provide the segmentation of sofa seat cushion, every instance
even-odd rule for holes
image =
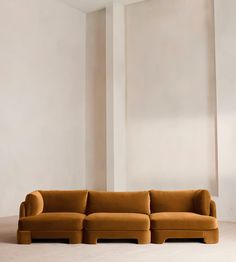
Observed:
[[[151,225],[151,229],[155,229],[176,230],[180,229],[181,230],[210,230],[215,229],[218,227],[216,218],[212,217],[189,212],[160,212],[158,213],[154,213],[150,215]]]
[[[83,228],[83,221],[85,217],[85,215],[80,213],[66,213],[60,212],[62,213],[42,213],[38,215],[34,216],[30,216],[21,218],[19,221],[19,230],[40,231],[71,231],[82,230]]]
[[[149,216],[144,214],[132,213],[95,213],[88,215],[85,219],[85,221],[84,226],[86,230],[115,231],[119,231],[126,230],[124,231],[141,230],[149,230],[150,228],[150,223]]]

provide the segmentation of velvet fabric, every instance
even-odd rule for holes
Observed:
[[[136,240],[138,244],[146,244],[150,243],[151,239],[151,237],[150,230],[145,230],[137,231],[139,230],[133,231],[128,230],[122,231],[117,231],[119,230],[113,231],[107,230],[103,231],[97,230],[88,230],[90,231],[85,230],[84,233],[84,243],[91,244],[96,244],[99,239],[131,239]]]
[[[88,191],[86,190],[73,190],[69,191],[65,190],[54,190],[52,191],[35,191],[27,195],[25,201],[21,203],[20,208],[20,218],[19,218],[17,235],[18,243],[23,244],[30,244],[33,238],[65,238],[69,240],[69,243],[81,243],[83,235],[83,222],[85,215]]]
[[[100,212],[123,213],[135,213],[150,214],[150,197],[148,191],[132,192],[107,192],[89,191],[88,197],[87,212],[88,214]]]
[[[18,226],[19,230],[28,231],[48,231],[46,230],[55,231],[71,231],[82,230],[83,228],[83,221],[85,217],[85,215],[80,213],[74,213],[70,212],[66,213],[62,212],[57,212],[53,213],[42,213],[38,215],[34,216],[30,216],[21,218],[19,221]]]
[[[85,242],[91,244],[97,243],[97,239],[112,238],[122,238],[137,239],[138,243],[150,243],[150,223],[149,219],[150,209],[150,197],[148,191],[132,192],[105,192],[89,191],[88,197],[87,212],[88,215],[85,219]]]
[[[216,218],[212,217],[189,212],[162,212],[158,213],[154,213],[150,215],[151,225],[151,229],[178,230],[210,230],[215,229],[218,227]]]
[[[150,190],[151,204],[151,213],[162,212],[194,212],[203,215],[210,215],[210,206],[211,196],[207,190],[188,190],[172,191]]]
[[[84,225],[85,229],[88,230],[98,230],[102,231],[106,230],[115,231],[122,231],[149,230],[150,228],[150,223],[149,216],[144,214],[132,213],[94,213],[89,215],[85,218]]]
[[[211,198],[210,193],[206,190],[196,190],[194,196],[194,211],[199,214],[209,216],[210,214],[210,206]]]
[[[26,216],[26,212],[25,201],[20,204],[19,214],[19,218],[25,217]]]
[[[47,213],[48,212],[74,212],[83,213],[83,215],[86,211],[87,199],[88,191],[86,190],[60,190],[44,191],[40,190],[39,192],[40,192],[43,198],[44,204],[43,212]]]
[[[66,239],[68,240],[70,244],[78,244],[82,242],[83,238],[83,231],[48,231],[50,230],[44,231],[23,231],[18,230],[17,233],[17,240],[19,244],[30,244],[32,243],[32,239]]]
[[[39,191],[34,191],[26,196],[25,203],[25,210],[26,216],[35,216],[43,212],[44,204],[44,202],[42,196]]]
[[[151,210],[152,214],[150,214],[152,242],[155,243],[164,243],[166,239],[173,238],[203,238],[205,243],[217,243],[219,235],[218,227],[216,217],[216,209],[215,204],[207,190],[190,190],[172,191],[150,190],[151,202]]]
[[[73,190],[71,191],[35,191],[27,195],[25,201],[21,203],[20,208],[18,228],[17,235],[18,243],[23,244],[30,244],[33,238],[67,238],[69,242],[74,244],[83,242],[93,244],[97,243],[97,239],[111,238],[136,239],[139,244],[154,243],[164,243],[167,238],[202,238],[205,243],[218,243],[219,234],[216,216],[216,206],[207,190],[163,191],[157,190],[134,192],[102,192],[82,190]]]
[[[218,243],[219,239],[219,232],[218,227],[217,229],[209,230],[152,230],[151,233],[151,242],[157,244],[162,244],[168,239],[182,239],[180,238],[189,239],[202,239],[203,242],[207,244],[214,244]]]
[[[216,205],[214,201],[212,200],[211,199],[210,206],[210,216],[215,217],[216,219],[217,215],[216,210]]]

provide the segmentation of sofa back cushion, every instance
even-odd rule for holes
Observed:
[[[151,213],[162,212],[193,212],[198,213],[204,215],[209,215],[210,211],[210,202],[211,198],[209,192],[206,190],[188,190],[172,191],[150,190],[151,204]]]
[[[89,191],[88,198],[88,203],[87,210],[88,214],[100,212],[125,213],[137,213],[150,214],[150,199],[148,191],[132,192],[107,192]]]
[[[194,212],[194,198],[195,190],[191,190],[171,191],[152,190],[150,191],[151,201],[151,211],[152,213],[161,212]]]
[[[42,195],[44,201],[44,205],[43,212],[72,212],[85,213],[86,211],[86,207],[88,191],[86,190],[52,190],[48,191],[39,191]]]

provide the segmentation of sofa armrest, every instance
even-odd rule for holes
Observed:
[[[203,215],[210,215],[210,204],[211,198],[210,194],[207,190],[203,190],[199,189],[201,190],[196,190],[194,197],[194,208],[196,213]]]
[[[25,215],[28,216],[34,216],[39,214],[43,212],[44,204],[43,198],[40,192],[38,191],[34,191],[27,195],[25,201],[24,206],[25,204]]]
[[[25,217],[26,216],[25,203],[26,202],[22,202],[20,206],[19,214],[19,218]]]
[[[210,216],[217,218],[216,217],[216,205],[214,201],[215,200],[211,200],[210,205]]]

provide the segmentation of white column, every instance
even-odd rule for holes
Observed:
[[[126,189],[126,114],[126,109],[125,70],[125,25],[124,6],[120,3],[113,3],[106,8],[106,78],[107,76],[106,85],[106,101],[107,141],[107,190],[114,191],[121,191]]]
[[[235,50],[236,40],[236,18],[235,14],[236,4],[235,0],[222,1],[220,0],[215,0],[215,27],[216,59],[216,76],[217,98],[218,126],[218,147],[219,193],[219,198],[216,199],[218,208],[219,219],[226,221],[236,221],[236,211],[235,206],[236,192],[235,188],[236,182],[236,76],[235,72],[236,64],[236,54]]]

